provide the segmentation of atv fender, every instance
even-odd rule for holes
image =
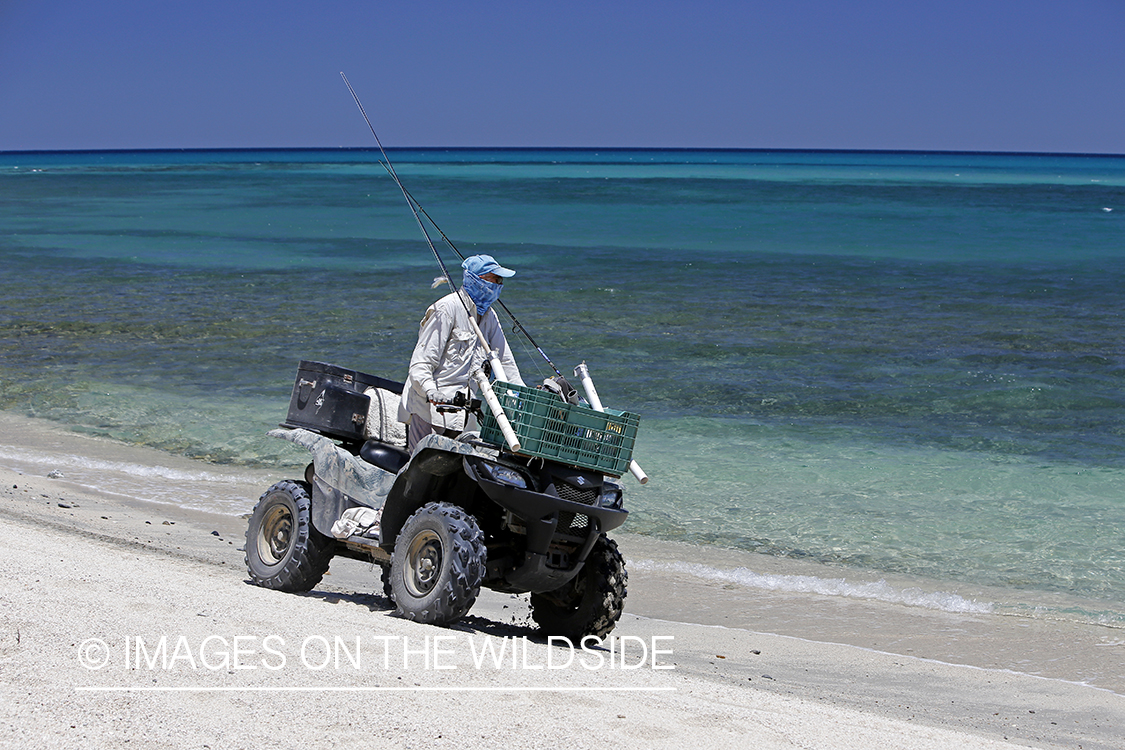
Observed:
[[[478,444],[447,437],[434,433],[419,441],[410,460],[397,475],[387,496],[382,515],[380,529],[380,546],[389,551],[393,547],[399,531],[410,516],[429,501],[440,500],[462,506],[466,500],[455,497],[438,498],[434,496],[435,487],[443,478],[455,473],[464,473],[464,457],[476,457],[496,461],[500,451]]]
[[[325,535],[332,536],[332,525],[350,508],[362,506],[380,509],[395,482],[394,474],[367,463],[340,447],[331,439],[303,429],[275,429],[268,433],[272,437],[287,440],[303,447],[312,452],[314,468],[311,517],[315,529]]]

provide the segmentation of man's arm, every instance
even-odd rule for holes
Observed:
[[[440,392],[434,376],[440,363],[453,326],[453,321],[431,307],[421,325],[418,341],[412,355],[409,370],[411,379],[417,382],[427,397],[432,400],[432,395]]]

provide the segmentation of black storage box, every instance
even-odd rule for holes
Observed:
[[[288,428],[303,428],[333,438],[348,441],[361,441],[365,439],[365,428],[371,399],[363,393],[371,387],[402,393],[403,384],[334,365],[311,361],[300,361],[286,420],[281,425]]]

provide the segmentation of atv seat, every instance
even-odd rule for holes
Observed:
[[[376,440],[369,440],[364,443],[359,452],[360,458],[369,463],[386,471],[396,474],[410,460],[411,454],[401,449]]]

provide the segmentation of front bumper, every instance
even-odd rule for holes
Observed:
[[[627,520],[628,510],[607,507],[564,499],[555,495],[517,487],[494,480],[476,461],[465,459],[465,470],[490,499],[524,522],[526,530],[526,548],[523,561],[513,569],[504,573],[503,577],[512,590],[542,592],[556,590],[577,574],[599,536],[620,526]],[[572,565],[564,570],[548,565],[551,543],[561,536],[566,536],[568,541],[580,539],[578,551],[571,559]]]

